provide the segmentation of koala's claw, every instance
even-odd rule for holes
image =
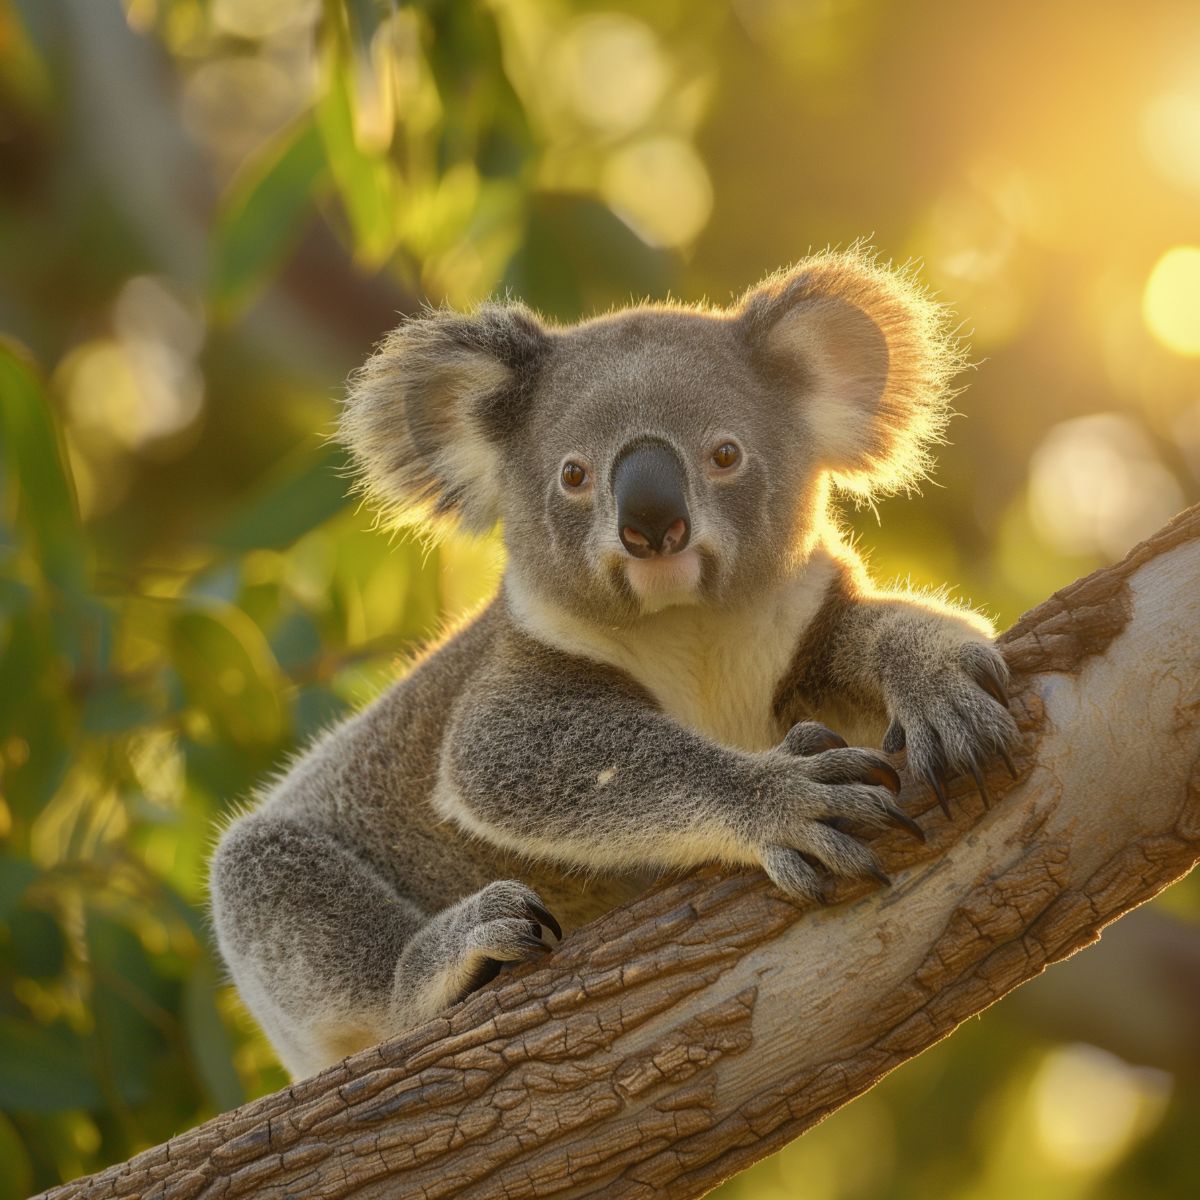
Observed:
[[[822,905],[828,904],[831,899],[831,882],[822,876],[799,851],[781,845],[769,845],[763,848],[762,859],[763,867],[772,882],[781,890],[793,896],[814,901]]]
[[[1002,745],[998,750],[1013,780],[1017,780],[1018,776],[1018,772],[1010,753],[1007,747]]]
[[[526,899],[524,903],[524,907],[531,920],[548,928],[559,942],[563,939],[563,933],[560,924],[546,908],[534,900]]]
[[[543,956],[551,953],[551,948],[544,943],[541,939],[542,928],[537,922],[531,922],[529,931],[517,938],[516,945],[526,953],[538,956]]]
[[[477,957],[504,962],[517,961],[550,953],[552,948],[543,941],[543,930],[550,930],[560,941],[562,937],[561,926],[533,890],[516,881],[506,880],[492,883],[467,901],[469,926],[464,935],[464,949],[468,957]]]
[[[976,682],[1000,704],[1004,707],[1008,707],[1008,696],[1002,684],[992,675],[984,670],[975,675]]]
[[[949,819],[952,815],[946,795],[944,786],[939,777],[937,769],[930,769],[926,776],[926,780],[933,791],[943,814]]]
[[[895,805],[885,804],[884,810],[894,824],[910,833],[914,837],[924,844],[927,840],[926,835],[916,822]]]
[[[969,763],[969,769],[983,802],[985,809],[990,809],[991,805],[991,798],[977,763],[973,757]]]
[[[881,743],[887,753],[907,748],[909,769],[929,786],[945,816],[952,817],[947,795],[947,778],[961,772],[973,780],[985,808],[990,808],[992,799],[981,766],[991,754],[1000,757],[1015,780],[1017,773],[1008,745],[1018,736],[1017,726],[1009,709],[1007,693],[1007,666],[998,651],[989,643],[969,642],[959,646],[939,665],[892,686],[888,696],[893,718]]]
[[[901,787],[901,781],[897,772],[889,764],[881,762],[873,763],[865,776],[865,780],[870,783],[885,787],[894,794],[899,794]]]
[[[794,724],[783,739],[783,749],[792,754],[807,757],[834,749],[847,748],[847,742],[836,732],[817,722],[807,721]]]
[[[765,871],[774,884],[789,895],[826,905],[832,902],[833,880],[819,871],[813,864],[815,855],[786,846],[772,844],[763,847],[762,862]],[[883,871],[869,850],[830,828],[827,832],[841,843],[853,844],[854,870],[845,862],[838,863],[836,873],[852,877],[870,876],[883,886],[892,887],[892,881]],[[827,844],[823,852],[830,850]]]

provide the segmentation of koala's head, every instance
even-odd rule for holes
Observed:
[[[548,327],[520,304],[487,304],[470,316],[437,310],[409,320],[388,336],[351,383],[341,431],[358,460],[365,492],[391,516],[452,521],[478,532],[502,520],[512,572],[539,596],[591,619],[617,624],[677,603],[737,603],[795,569],[823,515],[828,483],[862,495],[897,490],[923,474],[948,417],[948,382],[963,362],[943,312],[912,280],[857,250],[823,253],[769,278],[725,311],[645,304],[566,328]]]

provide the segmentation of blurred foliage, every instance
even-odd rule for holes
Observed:
[[[428,548],[379,536],[344,499],[343,461],[327,441],[340,382],[397,315],[426,300],[468,304],[506,288],[560,321],[643,296],[722,300],[805,249],[868,235],[898,260],[919,255],[929,281],[957,306],[982,362],[926,498],[853,515],[881,575],[955,584],[1006,622],[1054,588],[1118,553],[1200,492],[1200,12],[1187,0],[1121,6],[810,0],[495,1],[247,0],[0,0],[0,751],[0,1200],[115,1162],[285,1079],[224,982],[204,920],[203,863],[221,819],[322,726],[375,695],[400,668],[398,658],[490,592],[502,562],[495,538]],[[1062,1043],[1007,1003],[779,1155],[726,1186],[733,1197],[1178,1196],[1196,1177],[1191,1139],[1200,1120],[1194,1059],[1138,1067],[1091,1046]],[[1195,882],[1174,888],[1165,903],[1185,922],[1200,916]]]

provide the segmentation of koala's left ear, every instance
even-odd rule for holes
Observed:
[[[352,377],[340,424],[341,439],[354,454],[363,492],[386,516],[407,522],[453,518],[472,531],[484,532],[498,520],[501,491],[502,442],[519,427],[553,335],[521,304],[488,304],[469,315],[433,309],[410,319],[386,336],[367,363]]]
[[[912,483],[929,469],[929,447],[940,441],[950,414],[950,381],[965,364],[965,353],[950,329],[947,314],[907,272],[884,266],[859,247],[819,254],[767,279],[744,297],[737,313],[753,351],[781,387],[792,392],[811,432],[820,462],[841,488],[866,495],[897,490]]]

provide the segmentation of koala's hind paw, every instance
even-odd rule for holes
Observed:
[[[563,936],[561,926],[532,889],[516,880],[501,880],[490,884],[458,904],[442,923],[435,922],[428,932],[437,938],[437,948],[431,955],[435,969],[428,973],[446,981],[457,980],[446,1000],[460,999],[494,978],[505,963],[540,957],[550,953],[551,947],[544,939],[547,931],[559,942]]]
[[[931,787],[945,816],[951,815],[946,793],[946,779],[950,772],[970,773],[987,808],[991,800],[979,766],[992,754],[1000,756],[1014,779],[1018,776],[1008,747],[1018,736],[1017,726],[1009,710],[1006,689],[1009,673],[1002,657],[991,644],[972,642],[960,646],[952,659],[894,699],[892,721],[883,739],[883,749],[892,753],[906,747],[910,770]]]

